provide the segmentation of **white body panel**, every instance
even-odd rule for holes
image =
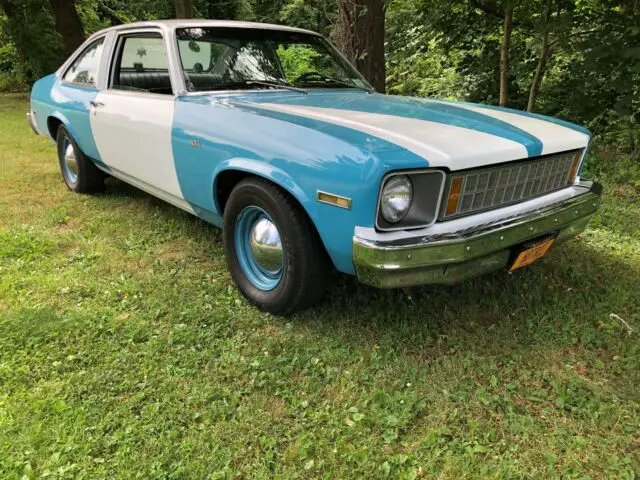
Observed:
[[[328,108],[275,104],[255,103],[254,107],[311,118],[339,125],[366,133],[381,138],[427,159],[430,167],[446,167],[452,170],[458,170],[527,158],[527,150],[522,144],[494,135],[456,126],[417,119],[389,115]]]
[[[97,107],[92,107],[91,127],[102,161],[111,168],[178,199],[184,199],[178,180],[173,158],[171,137],[174,109],[174,97],[169,95],[161,95],[113,90],[104,90],[99,93],[95,100]]]

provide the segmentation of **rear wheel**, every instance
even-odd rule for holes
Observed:
[[[330,271],[330,264],[315,228],[295,200],[280,188],[262,179],[250,178],[241,181],[232,191],[225,208],[223,233],[226,258],[232,277],[245,297],[260,308],[274,314],[287,315],[310,306],[321,298],[324,293]]]
[[[57,132],[57,148],[60,167],[63,179],[68,188],[74,192],[79,193],[95,193],[104,190],[104,174],[95,165],[80,149],[77,144],[64,125],[60,125]]]

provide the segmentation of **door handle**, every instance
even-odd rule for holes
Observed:
[[[92,100],[89,102],[93,107],[97,108],[105,106],[104,105],[104,103]]]

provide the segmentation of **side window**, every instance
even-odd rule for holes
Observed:
[[[63,81],[91,86],[96,86],[98,72],[98,67],[100,62],[104,41],[104,37],[90,44],[76,59],[64,74]]]
[[[172,94],[172,90],[166,53],[163,39],[160,34],[152,33],[143,33],[121,37],[115,59],[111,87],[119,89],[142,91],[161,94]]]

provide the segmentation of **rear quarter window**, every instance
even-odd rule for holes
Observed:
[[[97,81],[98,73],[98,69],[100,62],[104,41],[104,36],[89,45],[74,61],[64,74],[63,79],[66,82],[91,86],[95,86]]]

